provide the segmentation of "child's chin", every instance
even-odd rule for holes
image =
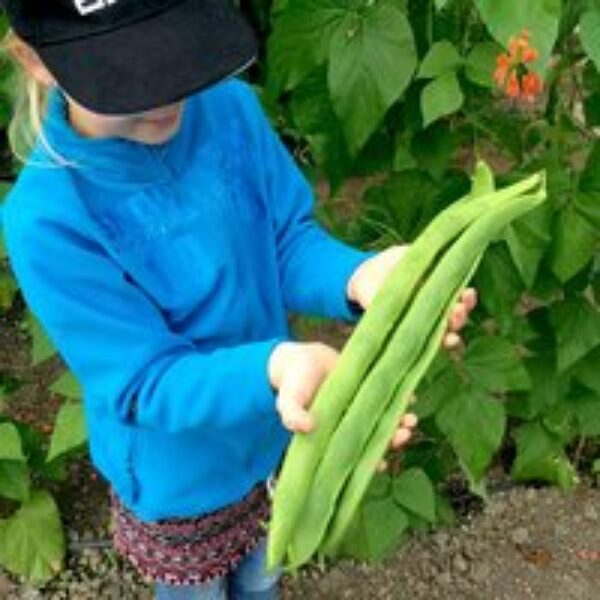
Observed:
[[[169,127],[160,127],[152,125],[147,126],[135,136],[135,141],[142,143],[153,145],[163,144],[167,142],[176,135],[179,129],[179,122]]]

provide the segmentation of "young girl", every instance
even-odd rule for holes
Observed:
[[[277,598],[277,575],[264,570],[264,523],[268,518],[267,482],[278,467],[291,432],[308,432],[316,425],[306,410],[338,353],[324,344],[293,342],[287,324],[287,310],[356,321],[400,258],[404,248],[396,246],[378,254],[360,252],[330,237],[312,220],[312,190],[268,123],[250,87],[233,77],[254,60],[257,47],[249,28],[224,0],[5,0],[4,5],[12,28],[6,45],[22,69],[26,86],[11,129],[14,141],[26,118],[35,142],[4,208],[4,233],[11,265],[27,302],[82,385],[91,458],[112,489],[115,547],[155,584],[157,598]],[[452,345],[476,299],[471,289],[456,306],[445,343]],[[391,443],[398,448],[410,438],[417,417],[406,416]]]

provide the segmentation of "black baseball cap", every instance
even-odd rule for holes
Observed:
[[[63,90],[77,102],[92,111],[105,114],[128,114],[145,111],[172,103],[239,72],[253,62],[257,53],[257,41],[248,23],[226,0],[1,0],[11,25],[17,34],[33,47]]]

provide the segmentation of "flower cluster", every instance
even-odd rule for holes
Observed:
[[[541,77],[533,71],[528,66],[538,58],[538,51],[530,43],[530,33],[525,29],[520,36],[511,38],[508,48],[508,53],[502,53],[497,58],[497,62],[493,77],[496,83],[510,98],[517,99],[521,98],[533,104],[544,88]]]

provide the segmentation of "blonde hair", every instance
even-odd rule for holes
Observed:
[[[12,116],[7,130],[10,149],[15,157],[23,163],[49,167],[76,166],[54,150],[44,134],[43,129],[43,120],[47,111],[48,97],[48,90],[46,86],[28,74],[15,57],[14,49],[20,44],[27,44],[10,28],[2,40],[0,50],[2,58],[12,64],[10,77],[12,83],[8,87],[11,91]],[[53,162],[34,163],[27,157],[38,141],[38,140]]]

